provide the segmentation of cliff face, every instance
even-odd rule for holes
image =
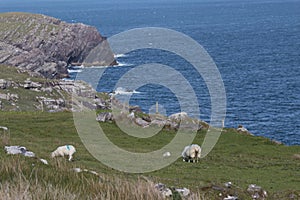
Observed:
[[[54,18],[38,14],[20,13],[2,13],[0,16],[0,64],[5,64],[22,68],[39,73],[48,78],[60,78],[67,75],[67,65],[73,63],[82,63],[88,55],[92,49],[98,45],[103,43],[105,55],[101,58],[98,58],[97,62],[93,61],[95,63],[103,65],[110,65],[114,64],[114,60],[113,55],[106,40],[99,33],[96,28],[79,23],[75,24],[69,24]]]

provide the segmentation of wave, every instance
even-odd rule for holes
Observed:
[[[103,69],[101,68],[115,67],[132,66],[131,65],[133,64],[123,63],[118,62],[118,65],[108,66],[92,66],[88,68],[100,68]]]
[[[125,54],[114,54],[114,58],[116,58],[127,57],[127,55]]]
[[[124,88],[120,87],[118,87],[113,93],[113,94],[118,95],[133,95],[131,94],[141,93],[139,91],[133,90],[128,90]]]
[[[79,73],[83,71],[80,69],[67,69],[68,73]]]
[[[132,66],[132,64],[125,63],[119,62],[117,63],[119,64],[112,67],[119,67],[128,66]]]
[[[85,67],[82,65],[78,66],[70,66],[69,69],[81,69]]]

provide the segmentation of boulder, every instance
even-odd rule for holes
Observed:
[[[27,147],[21,146],[5,146],[4,148],[7,154],[11,154],[13,155],[18,154],[22,154],[27,157],[35,157],[35,153],[31,152],[33,151],[29,151],[25,148]]]
[[[39,109],[43,110],[45,109],[51,111],[51,112],[55,112],[60,111],[64,109],[66,105],[64,99],[60,98],[56,99],[52,98],[49,98],[41,96],[42,97],[37,97],[37,99],[41,105],[42,107]]]
[[[7,94],[4,94],[0,93],[0,99],[7,100],[8,99]]]
[[[238,197],[237,196],[227,195],[228,196],[223,199],[224,200],[238,200]]]
[[[96,119],[98,122],[102,122],[113,121],[113,117],[112,113],[108,112],[101,112],[103,113],[99,113]]]
[[[154,185],[155,189],[156,189],[161,193],[164,198],[171,197],[173,193],[172,193],[171,189],[170,189],[165,185],[161,183],[156,184]]]
[[[0,79],[0,89],[6,89],[7,87],[7,81],[4,79]]]
[[[29,79],[28,79],[24,81],[24,83],[23,87],[26,89],[39,90],[42,86],[42,84],[35,82],[34,82]]]
[[[140,118],[136,118],[135,121],[136,124],[144,128],[149,126],[150,123]]]
[[[190,190],[186,188],[177,188],[179,189],[174,189],[183,197],[188,197],[190,194]]]
[[[238,132],[248,132],[248,131],[244,126],[240,125],[239,125],[237,129]]]
[[[154,119],[151,121],[151,125],[154,125],[160,127],[164,127],[167,121],[163,119]]]
[[[178,112],[180,113],[176,113],[169,116],[169,119],[172,120],[179,121],[184,119],[188,119],[189,118],[187,113],[185,112]]]
[[[250,184],[247,189],[247,192],[251,195],[252,199],[259,199],[263,200],[267,198],[267,196],[268,196],[266,191],[262,189],[262,187],[255,184]]]

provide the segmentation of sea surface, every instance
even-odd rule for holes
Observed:
[[[71,23],[79,22],[95,26],[103,36],[110,37],[121,32],[135,28],[152,27],[161,27],[171,29],[185,34],[192,38],[202,45],[212,58],[219,70],[225,87],[227,108],[225,123],[225,127],[236,127],[241,124],[254,134],[280,141],[288,145],[300,145],[300,0],[294,0],[156,0],[152,1],[140,0],[88,0],[84,1],[74,0],[0,0],[0,12],[20,11],[46,14]],[[209,122],[211,111],[211,103],[208,89],[204,81],[186,61],[169,52],[150,49],[145,49],[132,52],[116,57],[121,66],[106,68],[97,88],[98,91],[112,92],[115,88],[117,81],[129,70],[140,65],[150,63],[158,63],[170,66],[182,74],[189,82],[197,95],[200,111],[199,118]],[[130,99],[130,104],[139,106],[146,112],[153,111],[154,103],[159,102],[161,111],[167,115],[181,111],[176,95],[169,89],[158,84],[149,84],[136,89]],[[122,90],[127,90],[125,85]],[[193,112],[188,114],[193,116]]]

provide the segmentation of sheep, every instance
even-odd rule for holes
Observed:
[[[61,156],[64,157],[64,155],[68,155],[69,157],[69,159],[67,160],[71,161],[73,156],[73,155],[76,151],[75,147],[71,145],[63,145],[65,146],[61,146],[56,149],[56,150],[51,153],[51,157],[53,158],[57,156]]]
[[[200,157],[201,157],[201,147],[199,145],[195,144],[191,144],[191,145],[185,147],[182,153],[183,161],[188,162],[198,162]]]

